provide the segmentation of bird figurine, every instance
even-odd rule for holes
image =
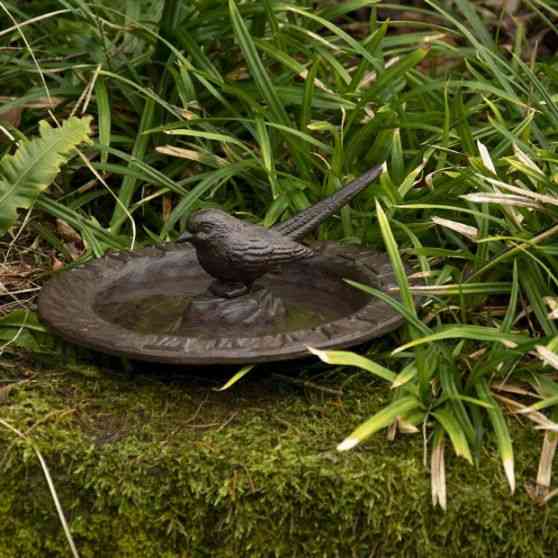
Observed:
[[[216,280],[209,287],[211,293],[219,297],[234,298],[247,293],[258,278],[280,265],[312,257],[314,253],[312,249],[298,242],[331,215],[340,209],[369,184],[381,173],[383,165],[378,165],[350,183],[336,193],[308,208],[292,218],[276,225],[270,229],[242,221],[218,209],[206,209],[195,212],[190,218],[188,225],[189,231],[179,237],[178,242],[189,242],[194,246],[201,267]]]

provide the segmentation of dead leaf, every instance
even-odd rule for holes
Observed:
[[[52,269],[53,271],[57,271],[61,270],[64,266],[63,262],[54,256],[52,256]]]
[[[84,250],[84,247],[80,240],[80,242],[68,242],[64,244],[69,253],[73,261],[75,261],[80,258],[83,254]]]
[[[539,465],[536,484],[537,483],[538,486],[546,488],[545,496],[550,492],[553,460],[558,446],[558,436],[556,433],[547,431],[544,436]]]
[[[76,230],[61,219],[56,219],[56,226],[58,234],[66,241],[73,242],[77,242],[81,243],[81,238],[79,234]]]
[[[21,122],[22,107],[15,107],[10,109],[9,109],[0,113],[0,124],[5,124],[13,127],[18,128]]]
[[[41,97],[31,101],[29,101],[22,106],[22,108],[37,109],[54,109],[63,102],[63,98],[57,97],[50,97],[50,99],[46,97]],[[0,102],[8,102],[16,100],[16,97],[0,96]]]
[[[170,196],[166,195],[164,195],[162,199],[162,213],[163,221],[166,222],[169,220],[173,208],[172,204],[172,200]]]
[[[479,232],[477,228],[472,226],[466,225],[462,223],[447,219],[437,217],[433,217],[432,222],[436,224],[452,230],[469,238],[472,240],[477,240],[479,237]]]

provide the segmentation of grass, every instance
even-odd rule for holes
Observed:
[[[385,161],[383,176],[351,205],[319,228],[318,238],[370,245],[388,251],[400,284],[387,300],[406,317],[408,325],[386,343],[373,344],[366,355],[317,353],[325,362],[362,367],[385,382],[390,400],[370,411],[370,417],[340,419],[346,436],[337,449],[350,449],[386,426],[391,437],[406,431],[421,432],[430,451],[434,502],[448,508],[445,465],[447,449],[477,466],[486,447],[496,446],[511,493],[515,490],[518,464],[511,415],[521,414],[545,433],[536,493],[552,502],[551,475],[558,428],[557,279],[557,179],[558,69],[554,52],[556,10],[549,1],[523,2],[512,15],[479,2],[426,3],[404,7],[361,0],[333,4],[221,1],[123,2],[117,10],[111,2],[74,0],[34,1],[24,4],[2,1],[5,49],[0,50],[0,73],[9,86],[0,109],[5,139],[0,145],[1,155],[12,153],[16,141],[37,135],[38,123],[46,118],[54,125],[83,113],[94,117],[93,141],[71,158],[57,180],[3,240],[6,273],[31,262],[35,267],[83,262],[106,251],[171,240],[183,231],[192,210],[216,205],[245,219],[271,226],[324,197],[367,168]],[[9,310],[19,307],[16,319],[5,311],[0,331],[9,351],[20,345],[58,351],[57,343],[40,333],[33,314],[21,314],[21,307],[31,309],[33,293],[3,297]],[[410,266],[424,284],[407,280],[403,265]],[[354,285],[376,296],[385,296],[364,285]]]

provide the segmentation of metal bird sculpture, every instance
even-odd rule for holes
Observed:
[[[292,218],[269,229],[258,225],[244,222],[218,209],[206,209],[195,212],[191,217],[188,225],[189,231],[178,238],[178,242],[190,242],[196,250],[199,262],[203,269],[217,280],[210,285],[210,291],[219,297],[233,298],[247,293],[256,279],[279,265],[311,257],[314,253],[311,249],[298,241],[346,204],[376,178],[381,172],[384,165],[378,165],[365,173],[329,197],[308,208]]]

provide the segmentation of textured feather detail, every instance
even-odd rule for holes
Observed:
[[[207,209],[194,213],[189,224],[192,234],[189,241],[193,243],[197,253],[199,263],[205,271],[223,283],[251,285],[257,278],[279,265],[311,257],[314,253],[311,249],[280,233],[254,224],[246,223],[217,209]]]
[[[313,256],[313,250],[301,244],[279,234],[261,227],[252,225],[247,227],[240,231],[229,234],[226,242],[232,248],[230,258],[231,264],[248,269],[255,270],[267,268]]]

